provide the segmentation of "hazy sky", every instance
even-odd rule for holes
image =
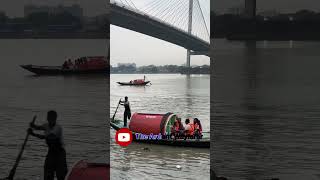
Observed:
[[[118,27],[111,25],[110,29],[111,29],[110,33],[111,41],[110,40],[111,48],[111,64],[115,65],[119,63],[135,62],[138,66],[144,65],[148,65],[152,64],[159,65],[171,64],[180,65],[186,63],[186,49],[170,43],[148,36],[142,34]],[[191,56],[191,65],[201,65],[210,63],[210,59],[205,56]],[[206,12],[207,21],[209,24],[209,4],[210,0],[200,0],[203,2],[207,2],[206,7],[203,7],[203,11]],[[139,0],[140,3],[144,3],[152,0]],[[138,0],[133,0],[134,2]]]
[[[61,4],[66,5],[77,4],[81,5],[84,10],[85,15],[90,16],[94,16],[100,14],[105,13],[106,9],[106,4],[107,0],[0,0],[0,11],[4,11],[7,15],[12,16],[23,16],[24,12],[24,5],[28,4],[45,5],[56,5]]]
[[[275,10],[283,12],[294,12],[303,9],[309,9],[317,11],[320,11],[320,1],[318,0],[257,0],[257,5],[258,11],[265,10],[275,9]],[[218,12],[222,12],[227,10],[228,8],[240,5],[244,5],[244,0],[212,0],[211,3],[211,10],[214,10],[213,9]]]

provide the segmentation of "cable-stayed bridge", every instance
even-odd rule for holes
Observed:
[[[207,1],[209,6],[210,0],[111,0],[111,16],[110,20],[111,24],[121,27],[147,35],[172,43],[187,49],[187,60],[186,65],[190,68],[190,55],[204,55],[209,56],[210,38],[210,27],[208,18],[210,10],[206,13],[202,4],[201,1]]]

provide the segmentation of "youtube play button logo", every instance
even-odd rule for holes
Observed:
[[[132,133],[128,128],[120,128],[116,133],[115,138],[116,142],[121,146],[129,146],[127,145],[131,144],[133,138]]]

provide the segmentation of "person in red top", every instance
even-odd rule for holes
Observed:
[[[191,120],[187,119],[185,121],[186,126],[185,127],[185,134],[186,138],[188,135],[189,137],[194,135],[194,124],[189,121]]]
[[[200,120],[197,118],[195,118],[194,121],[194,127],[195,131],[194,135],[198,138],[201,138],[202,136],[202,126]]]
[[[74,66],[72,62],[71,59],[68,59],[67,64],[70,70],[72,68],[73,70]]]
[[[172,127],[171,128],[171,136],[177,137],[175,136],[179,135],[179,123],[177,119],[176,119]]]

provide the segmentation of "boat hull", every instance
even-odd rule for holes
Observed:
[[[98,69],[62,69],[62,67],[60,66],[44,66],[26,65],[21,65],[22,68],[27,70],[35,74],[40,75],[69,75],[88,74],[107,74],[109,70],[108,68]]]
[[[84,160],[82,160],[75,163],[72,168],[68,173],[65,179],[66,180],[108,180],[110,177],[110,167],[108,164],[104,163],[91,163]]]
[[[116,82],[120,85],[125,86],[145,86],[151,82],[149,81],[147,81],[143,83],[137,83],[123,82]]]
[[[135,137],[135,133],[133,133],[133,141],[139,143],[153,144],[160,145],[174,146],[181,147],[185,147],[204,148],[210,148],[210,139],[206,138],[200,139],[167,139],[149,140],[144,140],[136,139]],[[120,130],[118,129],[122,128],[118,125],[114,123],[110,122],[110,126],[116,130]]]

